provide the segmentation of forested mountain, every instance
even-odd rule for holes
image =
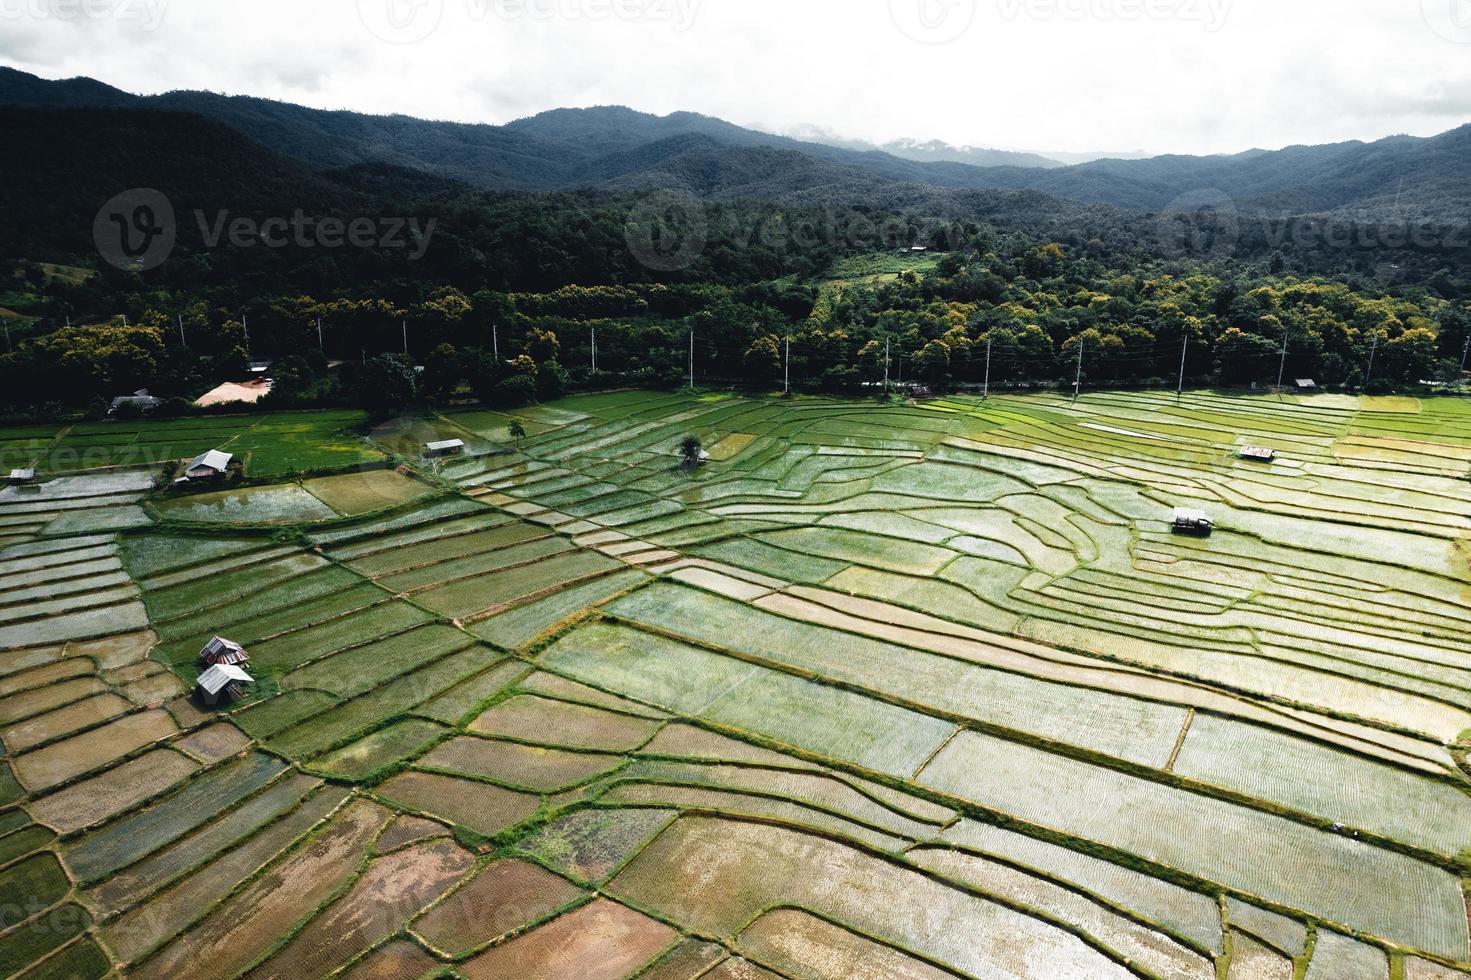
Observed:
[[[482,190],[536,190],[676,186],[706,197],[850,200],[859,195],[915,196],[919,190],[896,191],[884,181],[938,188],[1031,190],[1080,201],[1135,209],[1196,208],[1205,200],[1227,203],[1239,213],[1280,215],[1333,214],[1373,219],[1458,221],[1471,219],[1471,126],[1430,138],[1393,137],[1370,143],[1356,142],[1206,157],[1164,156],[1140,160],[1099,160],[1079,165],[980,167],[947,159],[921,160],[765,134],[693,112],[656,116],[621,107],[554,110],[496,127],[312,109],[264,99],[185,91],[137,97],[88,79],[50,81],[0,67],[0,104],[50,108],[93,106],[168,109],[193,113],[221,122],[281,154],[321,169],[382,162],[460,181]]]

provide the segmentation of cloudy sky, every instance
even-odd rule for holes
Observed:
[[[908,137],[1013,149],[1209,153],[1410,133],[1425,136],[1471,121],[1471,0],[172,0],[0,0],[0,62],[50,78],[85,74],[137,93],[192,88],[271,97],[314,106],[497,123],[558,106],[622,104],[657,113],[688,109],[782,133],[813,125],[844,136],[877,141]]]

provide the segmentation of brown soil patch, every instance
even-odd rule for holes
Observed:
[[[16,758],[13,762],[16,777],[23,786],[33,792],[54,786],[113,761],[137,749],[177,733],[177,728],[168,714],[160,709],[126,717],[84,733]]]
[[[739,944],[743,950],[791,975],[836,980],[950,980],[953,975],[899,951],[848,931],[802,911],[779,909],[765,914],[741,934]]]
[[[392,851],[410,844],[437,837],[449,836],[450,830],[442,824],[419,817],[405,815],[397,818],[385,829],[376,842],[375,849],[381,853]]]
[[[541,927],[471,959],[460,967],[460,972],[470,980],[558,980],[574,976],[582,980],[614,980],[649,962],[678,936],[673,929],[635,911],[600,898]]]
[[[341,975],[341,980],[415,980],[439,966],[438,962],[417,946],[405,940],[397,940],[387,944]]]
[[[535,854],[553,867],[581,880],[595,882],[600,881],[622,864],[642,845],[677,815],[677,810],[632,808],[619,810],[601,809],[582,811],[557,818],[518,846],[523,850]]]
[[[109,693],[87,699],[7,727],[0,731],[0,737],[9,753],[20,753],[40,744],[115,717],[131,709],[132,705],[123,699]]]
[[[477,718],[469,727],[477,733],[503,736],[550,745],[621,752],[636,748],[645,741],[657,726],[657,722],[622,715],[589,707],[552,701],[525,695],[512,698],[492,708]]]
[[[724,948],[716,944],[688,938],[666,954],[650,968],[639,976],[639,980],[688,980],[703,976],[710,967],[728,956]]]
[[[135,971],[135,976],[163,980],[187,976],[230,977],[260,955],[297,921],[339,887],[355,870],[367,846],[389,818],[389,813],[373,803],[360,802],[345,810],[323,834],[279,864]]]
[[[232,725],[225,723],[217,723],[180,739],[174,743],[175,747],[206,763],[212,763],[237,754],[249,745],[249,739]]]
[[[459,737],[438,747],[420,760],[419,766],[492,777],[504,782],[540,792],[552,792],[581,783],[597,775],[611,771],[623,763],[623,757],[618,755],[572,752],[471,737]]]
[[[51,827],[60,833],[68,833],[103,821],[161,792],[190,775],[198,766],[180,754],[161,748],[145,754],[91,779],[83,781],[33,803],[27,807],[36,821]]]
[[[574,901],[584,893],[575,885],[533,864],[509,858],[489,865],[483,872],[416,923],[413,930],[436,948],[456,957],[539,920]]]
[[[409,808],[438,816],[486,835],[498,833],[535,814],[540,804],[539,797],[481,783],[421,772],[407,772],[391,779],[379,788],[378,795]]]
[[[141,630],[95,640],[73,642],[66,647],[66,657],[89,657],[95,659],[101,669],[111,669],[143,660],[151,648],[158,643],[158,636],[151,630]]]
[[[375,860],[348,893],[320,914],[283,949],[248,975],[253,980],[292,980],[299,977],[324,976],[397,931],[405,920],[443,894],[474,865],[473,856],[450,840],[442,840],[419,845]]]
[[[11,723],[53,710],[67,704],[109,690],[99,678],[87,676],[13,695],[0,702],[0,723]]]
[[[92,673],[94,669],[89,662],[77,660],[64,660],[51,663],[41,667],[10,675],[0,680],[0,698],[6,698],[21,691]]]
[[[213,905],[320,821],[347,797],[348,789],[329,787],[297,809],[205,864],[197,872],[142,903],[105,926],[103,932],[109,945],[123,961],[135,960],[159,943],[203,917]]]
[[[0,676],[6,676],[55,662],[61,659],[64,646],[56,646],[28,648],[10,651],[0,655]]]

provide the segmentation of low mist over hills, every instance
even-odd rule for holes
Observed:
[[[1104,159],[1068,166],[1038,155],[952,147],[933,141],[906,141],[872,149],[776,136],[691,112],[658,116],[618,106],[553,110],[496,127],[315,109],[263,99],[190,90],[138,97],[91,79],[45,80],[23,72],[0,68],[0,104],[43,110],[90,108],[169,110],[207,118],[315,171],[383,163],[494,191],[672,188],[709,198],[893,201],[929,197],[927,189],[1037,191],[1059,198],[1139,210],[1190,209],[1228,201],[1236,210],[1277,215],[1340,214],[1371,220],[1460,220],[1471,216],[1471,126],[1430,138],[1400,137],[1219,156],[1162,156],[1145,159]]]

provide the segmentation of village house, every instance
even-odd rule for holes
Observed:
[[[1207,515],[1200,511],[1183,508],[1178,508],[1174,511],[1172,530],[1177,533],[1205,536],[1211,535],[1213,531],[1213,522]]]
[[[465,448],[465,443],[458,439],[428,442],[424,446],[424,455],[428,458],[440,458],[448,456],[461,454]]]
[[[206,706],[234,703],[245,695],[245,685],[253,683],[253,678],[240,667],[227,664],[216,664],[198,676],[197,688],[200,700]]]
[[[249,660],[249,656],[241,645],[228,639],[215,635],[204,646],[198,655],[199,673],[197,688],[201,702],[208,706],[232,703],[245,695],[245,685],[253,683],[253,678],[240,666]]]
[[[186,466],[180,481],[215,479],[225,475],[232,460],[233,455],[217,450],[211,450],[196,457]]]

